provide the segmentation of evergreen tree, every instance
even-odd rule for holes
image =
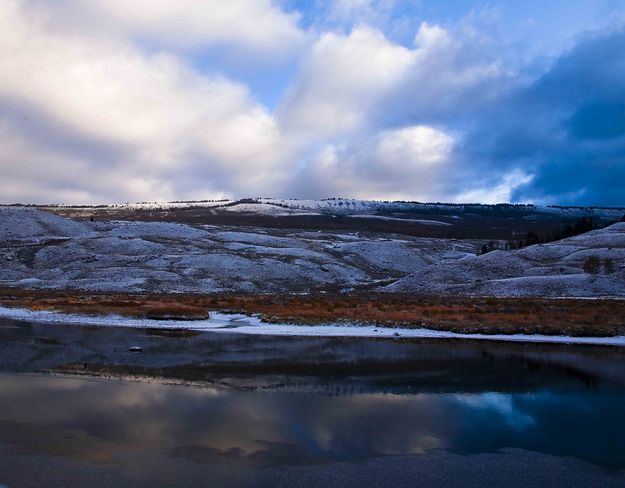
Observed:
[[[534,245],[540,243],[540,240],[537,234],[532,231],[528,231],[526,239],[526,246]]]

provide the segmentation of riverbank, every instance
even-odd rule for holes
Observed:
[[[256,317],[265,324],[265,331],[285,329],[284,325],[313,326],[359,326],[388,329],[406,334],[410,331],[423,330],[460,334],[497,335],[529,335],[583,337],[613,337],[625,335],[625,300],[605,298],[592,300],[575,298],[547,299],[527,298],[457,297],[418,296],[400,294],[360,293],[351,294],[271,295],[232,295],[86,293],[77,291],[34,290],[5,288],[0,290],[0,307],[100,317],[103,324],[106,316],[118,316],[126,319],[149,320],[156,325],[168,321],[188,323],[206,321],[211,313],[239,314]],[[303,326],[296,329],[301,334]]]
[[[50,324],[73,324],[81,326],[119,327],[175,331],[226,332],[232,334],[309,337],[392,338],[396,340],[403,339],[447,339],[569,344],[613,346],[625,347],[625,335],[600,337],[534,334],[496,334],[460,333],[422,328],[383,327],[374,325],[345,323],[317,325],[302,325],[283,323],[268,323],[256,316],[211,312],[207,318],[178,320],[174,318],[158,319],[125,317],[117,315],[90,315],[44,310],[34,310],[0,307],[0,317],[11,319]]]

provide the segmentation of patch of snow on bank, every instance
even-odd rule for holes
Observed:
[[[49,311],[38,311],[0,307],[0,318],[55,324],[66,324],[89,326],[173,329],[185,329],[210,332],[219,332],[260,335],[316,337],[339,337],[370,338],[375,337],[401,339],[423,338],[446,339],[485,340],[521,342],[577,344],[594,345],[625,346],[625,336],[603,337],[581,337],[516,334],[509,335],[499,334],[464,334],[426,329],[402,329],[364,325],[298,325],[265,323],[256,316],[211,312],[208,320],[181,321],[171,320],[156,320],[128,318],[115,315],[101,316],[71,314]]]

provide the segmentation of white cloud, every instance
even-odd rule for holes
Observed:
[[[349,34],[327,33],[319,37],[308,56],[303,60],[300,70],[280,108],[279,115],[282,123],[300,138],[316,139],[343,137],[347,134],[372,128],[376,129],[388,118],[401,117],[400,126],[420,116],[451,109],[460,102],[476,103],[494,96],[497,91],[493,89],[481,90],[485,85],[502,79],[505,75],[497,62],[484,58],[467,48],[471,43],[470,35],[460,29],[452,32],[437,25],[422,23],[415,37],[415,47],[410,49],[391,41],[380,30],[364,25],[356,27]]]
[[[415,168],[432,165],[447,160],[453,148],[455,138],[444,132],[425,125],[418,125],[395,130],[386,131],[382,134],[375,150],[376,158],[386,167],[391,166],[406,171]]]
[[[149,197],[156,198],[182,194],[186,188],[176,188],[177,180],[185,180],[187,191],[207,194],[220,191],[225,187],[230,191],[251,191],[279,180],[285,161],[285,145],[280,142],[280,129],[269,112],[253,100],[245,86],[224,78],[201,76],[175,57],[165,54],[147,55],[126,42],[86,35],[75,37],[58,32],[42,19],[16,2],[0,0],[0,59],[0,104],[5,105],[3,124],[26,142],[19,147],[33,146],[46,149],[38,152],[47,156],[38,163],[28,154],[0,152],[0,162],[3,167],[19,159],[23,165],[58,165],[65,157],[68,162],[80,158],[83,170],[64,174],[67,184],[58,186],[61,194],[78,183],[78,174],[98,174],[100,166],[106,166],[114,180],[126,176],[134,185],[123,185],[128,198]],[[95,185],[99,182],[79,180],[85,192],[102,195]],[[88,154],[77,155],[86,145]],[[193,172],[196,177],[187,179],[186,172]],[[119,196],[120,192],[112,189],[109,194]],[[24,122],[25,117],[37,119],[33,122]],[[143,175],[136,180],[134,173]]]
[[[471,34],[423,22],[409,48],[392,41],[380,30],[362,23],[348,32],[303,32],[298,26],[298,15],[284,12],[271,0],[191,1],[155,0],[124,3],[119,0],[0,1],[0,191],[5,201],[19,200],[68,202],[169,199],[256,195],[297,196],[349,196],[366,198],[441,199],[453,189],[459,132],[446,127],[440,113],[482,101],[495,91],[488,88],[503,77],[500,66],[472,44]],[[194,68],[192,50],[218,46],[273,57],[299,46],[307,50],[275,116],[258,101],[247,86],[223,75],[203,73]],[[378,9],[380,2],[343,0],[333,5],[347,16]],[[489,193],[465,193],[466,198],[499,198],[511,194],[515,181],[485,185]],[[302,41],[317,36],[311,44]]]
[[[416,46],[422,49],[434,48],[435,49],[440,46],[447,47],[452,43],[452,38],[446,30],[438,25],[431,25],[424,21],[420,26],[415,36],[415,40],[414,42]]]
[[[465,112],[477,106],[481,107],[498,96],[511,77],[501,66],[497,58],[490,54],[492,46],[469,27],[461,25],[446,29],[440,26],[423,22],[417,31],[415,38],[414,60],[411,67],[395,90],[385,99],[384,109],[398,117],[411,120],[416,117],[428,120],[455,111],[461,106]]]
[[[223,45],[273,58],[283,55],[304,41],[306,35],[298,26],[299,14],[285,12],[272,0],[132,0],[58,0],[51,2],[44,0],[31,0],[37,7],[38,12],[47,13],[46,20],[52,25],[84,32],[101,31],[109,35],[130,36],[161,46],[178,49],[192,49]]]
[[[361,128],[369,122],[369,114],[379,101],[381,96],[391,91],[404,76],[413,61],[413,55],[410,50],[391,42],[378,30],[365,26],[356,27],[349,35],[334,33],[325,33],[317,40],[308,56],[303,62],[301,70],[290,89],[280,110],[281,121],[293,132],[312,138],[341,135]]]
[[[316,197],[327,195],[346,195],[359,198],[388,199],[416,199],[427,200],[440,195],[441,187],[448,170],[456,140],[453,135],[429,126],[420,125],[391,130],[385,130],[365,141],[358,139],[349,144],[330,144],[323,147],[307,167],[304,175],[297,175],[305,188],[300,187],[297,191],[308,191],[307,196]]]
[[[349,34],[327,33],[319,37],[300,69],[279,111],[279,119],[287,136],[298,141],[303,148],[322,146],[322,150],[311,157],[299,188],[309,196],[345,195],[366,198],[446,199],[453,198],[449,188],[457,188],[454,151],[458,138],[457,131],[427,122],[442,112],[456,111],[461,106],[467,106],[489,97],[495,90],[483,90],[503,77],[497,63],[486,57],[482,57],[472,44],[473,34],[460,28],[445,29],[438,25],[422,23],[417,31],[413,48],[405,47],[390,40],[378,29],[363,25],[354,28]]]
[[[472,184],[480,184],[477,188],[460,194],[455,197],[454,201],[461,203],[482,203],[487,204],[506,203],[512,201],[511,197],[514,190],[523,185],[532,181],[534,176],[526,173],[518,169],[515,169],[506,174],[493,184],[477,181]]]
[[[0,167],[2,171],[0,182],[0,192],[5,202],[23,202],[66,203],[120,201],[156,198],[170,199],[173,195],[167,183],[136,166],[130,165],[120,168],[95,163],[78,155],[62,153],[25,137],[0,118]]]

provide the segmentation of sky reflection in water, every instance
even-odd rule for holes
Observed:
[[[393,395],[377,393],[335,396],[316,393],[273,392],[269,393],[231,391],[159,384],[38,376],[1,374],[0,379],[0,443],[10,445],[25,453],[59,456],[97,463],[119,463],[131,455],[151,450],[170,458],[181,458],[198,463],[246,463],[257,466],[274,466],[364,460],[385,455],[419,454],[432,449],[443,449],[462,454],[489,452],[508,447],[516,447],[548,454],[576,457],[607,468],[625,469],[625,422],[624,417],[625,393],[621,391],[538,392],[532,393],[427,394]]]

